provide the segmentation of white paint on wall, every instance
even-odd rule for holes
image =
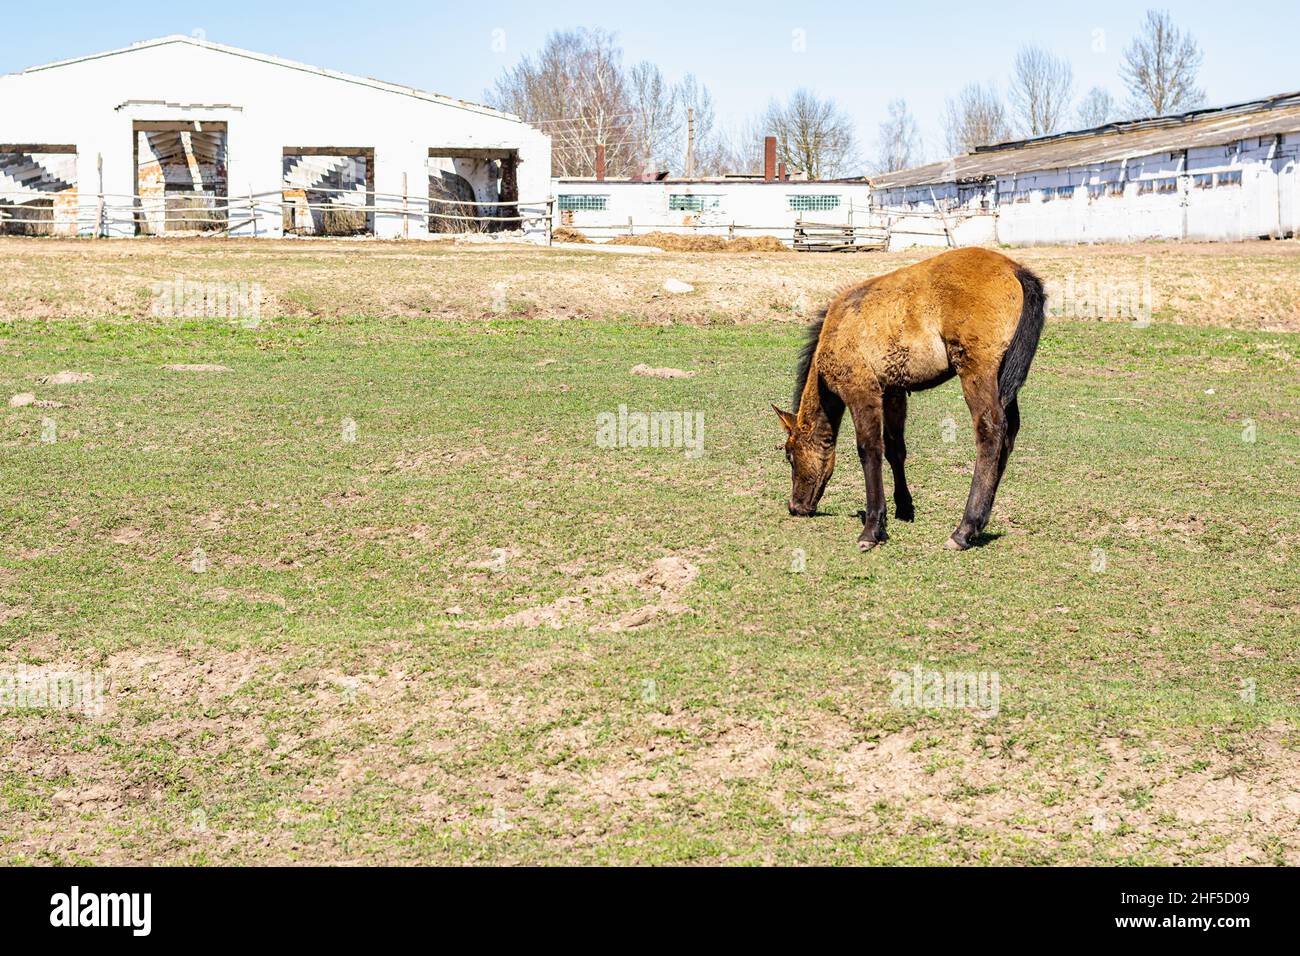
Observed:
[[[937,203],[951,217],[964,244],[967,235],[984,234],[969,230],[966,217],[992,218],[993,241],[1015,246],[1160,240],[1232,241],[1268,237],[1294,236],[1300,232],[1300,211],[1297,207],[1297,156],[1300,152],[1300,131],[1276,137],[1251,138],[1217,146],[1137,156],[1120,161],[999,176],[984,183],[941,183],[875,190],[872,199],[877,210],[935,212]],[[923,228],[916,233],[891,239],[891,248],[935,244]]]
[[[553,225],[574,227],[597,242],[621,235],[639,235],[652,231],[728,236],[772,235],[790,243],[797,222],[840,225],[868,225],[870,186],[864,182],[824,182],[741,180],[640,182],[559,178],[551,184],[556,201]]]

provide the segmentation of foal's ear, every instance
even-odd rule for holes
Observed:
[[[784,411],[774,405],[771,406],[780,420],[782,425],[787,433],[791,435],[795,432],[796,417],[794,414]]]

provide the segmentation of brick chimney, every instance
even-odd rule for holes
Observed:
[[[771,182],[775,179],[776,163],[776,137],[767,135],[764,139],[764,181]]]
[[[778,166],[778,179],[781,181],[787,181],[788,179],[786,164],[782,161]]]
[[[606,168],[605,151],[605,144],[599,142],[596,146],[595,161],[595,177],[597,181],[604,181]]]

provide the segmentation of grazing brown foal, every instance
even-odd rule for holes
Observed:
[[[963,519],[944,546],[962,551],[972,545],[987,525],[996,492],[1021,423],[1016,397],[1035,354],[1044,318],[1045,298],[1042,283],[1031,271],[997,252],[978,247],[950,251],[851,287],[837,294],[811,331],[800,362],[792,412],[775,409],[787,434],[785,453],[792,466],[791,515],[812,516],[834,469],[837,434],[846,406],[853,416],[857,450],[865,475],[866,503],[859,546],[865,552],[887,539],[881,454],[893,471],[896,518],[911,521],[914,511],[904,472],[905,453],[904,432],[908,393],[931,388],[957,375],[973,420],[978,455]]]

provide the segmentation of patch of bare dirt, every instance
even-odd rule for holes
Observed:
[[[93,382],[95,377],[92,373],[72,371],[65,370],[60,372],[38,378],[38,384],[47,385],[56,385],[77,384]]]
[[[693,377],[697,373],[669,367],[654,368],[642,363],[636,365],[630,370],[632,374],[655,378],[672,379]]]
[[[179,372],[200,373],[220,373],[232,371],[224,365],[199,363],[201,364],[169,364],[162,366],[166,370]]]
[[[568,626],[587,625],[594,634],[632,630],[663,620],[689,613],[690,609],[682,600],[684,593],[700,574],[698,567],[681,556],[668,556],[657,560],[644,570],[617,569],[596,577],[585,578],[578,582],[577,591],[545,604],[527,608],[495,621],[472,620],[455,622],[455,626],[483,630],[518,628],[532,629],[545,627],[557,629]],[[600,598],[633,589],[651,599],[638,607],[615,615],[602,610]]]

